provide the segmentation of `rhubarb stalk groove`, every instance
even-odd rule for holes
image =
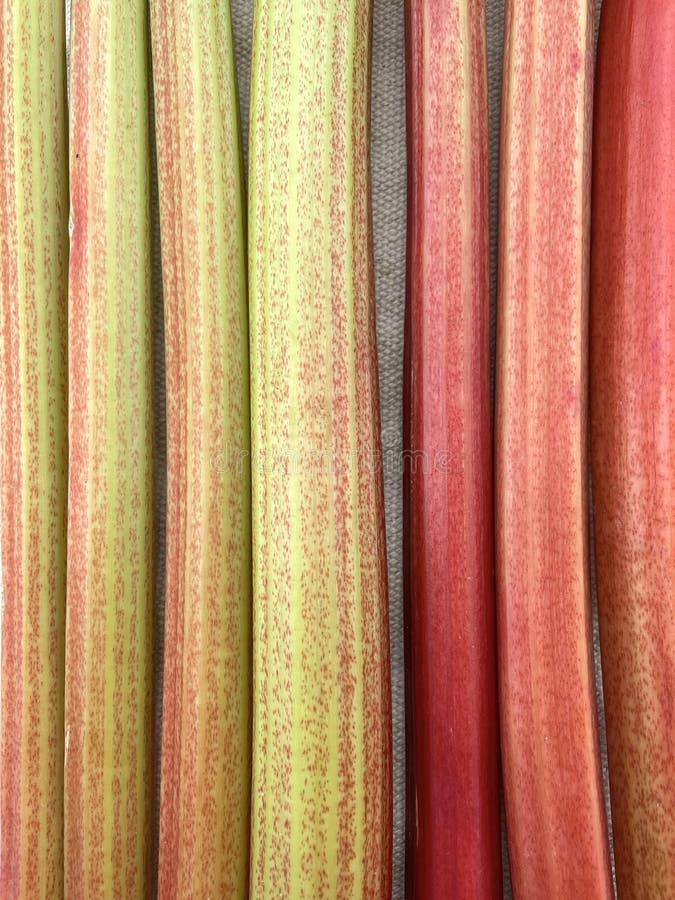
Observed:
[[[248,319],[242,173],[234,56],[229,2],[151,0],[154,93],[156,110],[166,347],[168,460],[167,561],[161,769],[159,896],[247,897],[249,860],[250,764],[250,661],[251,573]]]
[[[72,10],[70,159],[71,239],[69,282],[69,409],[68,604],[66,638],[65,831],[65,884],[67,897],[119,896],[142,897],[150,890],[150,825],[152,798],[152,601],[154,597],[152,519],[152,396],[147,15],[145,0],[75,0]]]
[[[483,0],[408,0],[407,11],[409,190],[408,296],[406,338],[405,462],[406,610],[409,637],[408,810],[407,878],[410,898],[501,898],[494,591],[489,342],[487,151],[487,93],[485,11]]]
[[[2,486],[2,718],[0,748],[0,897],[63,897],[63,705],[66,578],[67,432],[67,350],[68,196],[65,43],[64,11],[61,4],[6,0],[0,13],[0,372],[0,475]]]
[[[371,7],[369,0],[256,0],[250,154],[250,284],[254,587],[253,656],[254,689],[251,897],[389,897],[391,889],[391,739],[388,623],[374,301],[369,170],[369,119]]]
[[[610,770],[610,787],[618,893],[624,898],[665,898],[675,896],[675,469],[675,80],[675,6],[666,0],[605,0],[601,16],[594,153],[591,368],[593,493],[602,656]]]
[[[549,4],[531,0],[509,0],[507,8],[502,133],[496,413],[496,538],[501,733],[509,854],[516,897],[612,897],[612,890],[599,759],[592,656],[587,499],[587,324],[590,205],[590,146],[593,58],[593,4],[588,0]]]

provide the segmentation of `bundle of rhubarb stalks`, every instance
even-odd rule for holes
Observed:
[[[68,22],[63,0],[4,0],[0,13],[0,514],[2,613],[0,632],[0,900],[128,898],[289,900],[404,896],[392,879],[392,737],[388,605],[369,156],[372,0],[254,0],[248,180],[245,176],[230,0],[70,0]],[[410,900],[478,900],[512,894],[526,900],[675,899],[675,4],[670,0],[603,0],[596,66],[593,0],[506,0],[499,195],[496,354],[491,360],[486,0],[399,0],[406,24],[408,203],[404,381],[403,494],[407,787],[405,895]],[[591,556],[597,576],[601,669],[593,645]],[[601,763],[600,730],[606,731],[608,766]]]

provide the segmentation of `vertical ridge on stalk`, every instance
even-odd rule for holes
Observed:
[[[250,779],[250,597],[251,593],[248,362],[248,335],[241,149],[229,2],[215,5],[207,0],[150,0],[158,148],[160,212],[167,349],[169,495],[168,500],[168,553],[160,827],[159,896],[194,893],[206,896],[246,897],[248,882]]]
[[[389,892],[391,779],[386,588],[379,443],[368,171],[370,14],[368,1],[256,2],[251,123],[250,254],[254,581],[254,713],[251,884],[252,896],[331,893],[337,896],[378,896]]]
[[[0,77],[0,334],[0,397],[2,509],[2,721],[0,739],[0,880],[3,895],[63,896],[63,670],[65,602],[67,451],[66,297],[68,253],[67,218],[67,137],[65,83],[65,22],[62,9],[57,3],[39,4],[10,0],[0,12],[0,54],[4,63]]]
[[[134,897],[149,890],[152,742],[152,658],[153,538],[152,407],[147,12],[143,0],[123,5],[116,0],[76,0],[72,8],[70,160],[71,244],[69,279],[69,397],[68,610],[66,635],[65,858],[65,893],[76,897],[109,891]]]

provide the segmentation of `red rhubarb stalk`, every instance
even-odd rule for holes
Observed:
[[[669,0],[606,0],[602,12],[598,70],[594,155],[591,360],[593,486],[603,673],[606,707],[612,812],[618,893],[621,898],[667,898],[675,896],[675,7]]]
[[[587,459],[587,324],[590,218],[590,147],[593,56],[593,4],[588,0],[568,0],[556,4],[527,0],[509,0],[507,6],[502,136],[496,421],[496,536],[501,734],[509,854],[516,897],[608,898],[612,893],[595,708],[590,606]]]
[[[407,871],[410,898],[501,898],[493,563],[492,466],[490,412],[487,157],[487,91],[484,1],[480,0],[409,0],[407,7],[409,186],[408,300],[406,338],[405,467],[406,594],[409,664],[408,766],[409,770]]]

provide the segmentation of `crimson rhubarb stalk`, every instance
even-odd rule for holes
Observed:
[[[63,4],[5,0],[0,13],[0,404],[2,511],[2,720],[0,742],[0,892],[3,897],[63,897],[63,701],[66,577],[67,413],[67,352],[68,207],[65,24]]]
[[[234,59],[229,2],[213,4],[212,0],[151,0],[153,71],[156,110],[167,377],[168,495],[159,864],[159,897],[188,896],[242,898],[248,897],[250,777],[250,634],[251,596],[248,319],[241,160]]]
[[[389,897],[391,889],[391,738],[388,622],[374,305],[369,165],[369,117],[371,6],[369,0],[256,0],[249,178],[254,591],[253,652],[254,691],[251,897]]]
[[[495,645],[489,344],[487,152],[487,88],[484,3],[480,0],[407,0],[409,186],[405,433],[406,557],[406,608],[408,624],[410,698],[407,763],[409,770],[407,873],[410,898],[501,898]]]
[[[593,59],[593,2],[582,0],[551,4],[528,0],[509,0],[507,7],[502,135],[496,422],[496,537],[501,735],[509,852],[515,895],[523,897],[612,897],[595,709],[590,606],[587,465],[587,321],[590,202],[590,141]]]
[[[75,0],[72,10],[70,172],[71,206],[71,245],[69,283],[69,432],[70,438],[66,655],[65,817],[65,885],[67,897],[146,896],[150,889],[150,829],[153,779],[152,756],[152,631],[153,567],[152,394],[147,13],[144,0]]]
[[[600,618],[617,885],[620,898],[675,897],[675,500],[675,79],[675,5],[667,0],[604,0],[601,18],[594,153],[591,368],[593,485]]]

